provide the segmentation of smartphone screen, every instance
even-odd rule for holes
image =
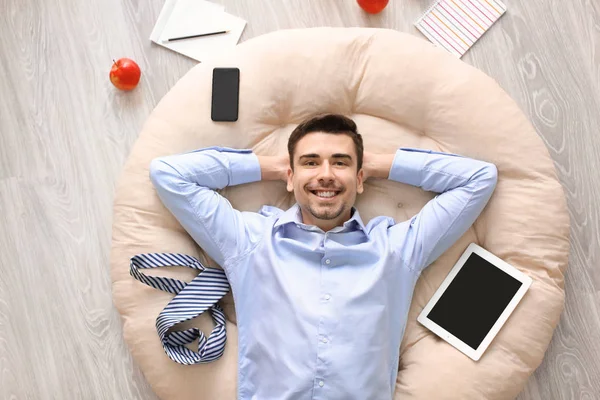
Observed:
[[[213,68],[212,95],[211,119],[214,121],[237,121],[238,117],[239,89],[240,70],[237,68]]]

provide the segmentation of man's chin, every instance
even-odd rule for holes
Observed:
[[[337,218],[342,214],[344,210],[343,206],[335,210],[331,210],[331,207],[335,206],[335,204],[321,204],[320,205],[318,201],[317,204],[312,204],[308,207],[310,212],[314,218],[322,220],[331,220]],[[328,211],[322,212],[318,211],[324,209],[328,209]]]
[[[339,207],[339,203],[335,201],[326,201],[312,200],[309,204],[311,207],[316,208],[324,209],[325,208],[330,209],[333,207]]]

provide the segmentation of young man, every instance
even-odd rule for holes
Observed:
[[[449,154],[402,148],[389,155],[364,153],[362,139],[353,121],[341,115],[325,115],[304,122],[293,131],[288,142],[288,155],[284,157],[260,157],[247,150],[211,148],[156,159],[151,162],[150,176],[162,201],[195,240],[225,271],[233,292],[237,315],[239,346],[238,361],[238,398],[263,400],[306,399],[391,399],[394,393],[399,361],[399,349],[415,284],[422,270],[449,248],[472,224],[484,208],[495,188],[498,172],[493,164]],[[364,191],[363,182],[370,178],[386,178],[440,193],[410,220],[397,223],[390,217],[375,217],[365,226],[354,206],[356,195]],[[297,203],[286,211],[265,205],[258,213],[237,211],[215,189],[261,180],[281,179],[287,182],[287,190],[294,193]]]

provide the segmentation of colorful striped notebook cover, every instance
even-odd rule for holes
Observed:
[[[447,50],[458,57],[462,57],[465,53],[506,11],[506,7],[500,0],[438,0],[431,6],[415,24],[415,25],[429,40]]]

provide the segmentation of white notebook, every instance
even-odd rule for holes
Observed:
[[[461,58],[471,46],[506,12],[506,7],[500,0],[438,0],[431,6],[415,24],[415,25],[430,41]]]
[[[246,25],[246,21],[225,12],[223,6],[204,0],[166,0],[149,39],[159,45],[160,45],[199,61],[231,49],[236,46]],[[227,30],[231,31],[223,34],[193,38],[170,42],[166,40],[172,38]]]

